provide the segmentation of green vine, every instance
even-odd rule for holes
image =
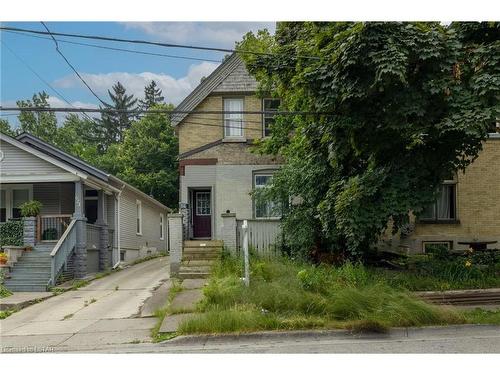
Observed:
[[[21,220],[12,220],[7,222],[0,225],[0,246],[23,246],[23,232],[24,222]]]

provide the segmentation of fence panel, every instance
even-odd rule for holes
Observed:
[[[277,254],[282,244],[282,234],[280,225],[280,221],[274,220],[247,220],[248,224],[248,232],[249,246],[251,250],[257,252],[258,255],[263,256],[273,256]],[[237,220],[237,237],[238,251],[241,252],[243,245],[243,241],[242,228],[243,220]]]

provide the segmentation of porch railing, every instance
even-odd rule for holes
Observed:
[[[97,225],[91,224],[86,224],[87,240],[87,249],[99,249],[100,235],[101,227]]]
[[[62,235],[54,248],[51,253],[51,277],[49,281],[49,286],[54,286],[56,282],[58,276],[62,270],[67,264],[67,262],[71,254],[74,250],[76,245],[76,225],[75,227],[76,220],[73,219],[69,224],[67,228]]]
[[[42,241],[58,241],[62,236],[65,232],[69,225],[71,221],[71,215],[69,214],[66,215],[61,214],[57,215],[42,215],[38,216],[37,231],[37,242]]]
[[[281,246],[282,242],[282,233],[280,225],[280,221],[274,220],[262,220],[247,220],[248,226],[248,244],[250,249],[252,249],[262,256],[271,256],[275,255]],[[243,232],[242,228],[243,220],[237,220],[237,242],[239,252],[243,247]]]

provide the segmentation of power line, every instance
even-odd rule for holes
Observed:
[[[259,114],[282,115],[332,115],[334,112],[321,111],[323,112],[307,111],[280,111],[282,110],[262,111],[254,110],[250,111],[246,110],[238,111],[212,110],[181,110],[175,109],[171,110],[167,109],[151,109],[145,110],[139,109],[133,110],[109,108],[89,108],[77,107],[73,108],[63,107],[8,107],[0,106],[0,111],[30,111],[53,112],[91,112],[110,113],[137,114],[143,113],[160,114],[209,114],[213,115],[220,114]]]
[[[192,57],[175,55],[165,54],[143,51],[132,50],[128,49],[111,47],[93,44],[84,43],[59,39],[55,39],[60,43],[66,43],[70,44],[90,47],[123,52],[154,56],[161,57],[190,60],[197,61],[203,61],[221,63],[222,60],[209,59]],[[53,40],[50,38],[13,31],[4,31],[6,32],[23,36],[28,37],[46,40]]]
[[[143,40],[138,40],[92,35],[81,34],[61,33],[54,32],[54,33],[35,30],[11,27],[0,27],[0,30],[7,30],[45,35],[58,36],[63,36],[77,38],[101,40],[117,42],[152,45],[173,48],[196,49],[196,50],[213,51],[231,53],[249,54],[267,56],[275,56],[275,54],[271,53],[253,51],[229,49],[225,48],[212,47],[176,44],[147,41]],[[297,57],[308,59],[319,60],[319,57],[306,55],[297,55]]]
[[[15,57],[22,63],[39,79],[50,89],[54,92],[59,96],[69,105],[75,108],[65,97],[48,82],[38,73],[22,58],[16,53],[2,40],[0,40],[0,41],[12,54]],[[84,112],[81,113],[88,119],[88,120],[93,121],[93,120],[89,115]]]
[[[60,50],[59,47],[57,40],[54,37],[46,25],[42,20],[41,24],[46,28],[47,32],[52,38],[56,46],[56,50],[63,58],[70,67],[89,90],[103,105],[108,106],[108,104],[101,99],[87,83],[74,67],[64,55]]]

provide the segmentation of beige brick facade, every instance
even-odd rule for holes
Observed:
[[[220,114],[198,114],[194,113],[189,115],[178,125],[177,129],[179,140],[179,153],[182,154],[197,148],[224,138],[223,116]],[[195,108],[195,111],[223,111],[223,98],[244,98],[244,111],[262,111],[262,100],[254,94],[219,94],[215,93],[208,96]],[[263,133],[262,126],[262,114],[243,114],[244,126],[244,138],[249,139],[256,139],[261,138]]]
[[[466,169],[465,173],[458,172],[457,179],[457,216],[458,222],[453,224],[439,224],[415,223],[414,230],[408,237],[399,239],[395,237],[385,243],[391,247],[407,247],[412,252],[423,252],[423,242],[447,241],[452,244],[453,249],[460,250],[468,247],[457,242],[474,241],[498,241],[497,245],[489,245],[500,249],[500,137],[496,136],[486,142],[478,158]]]

